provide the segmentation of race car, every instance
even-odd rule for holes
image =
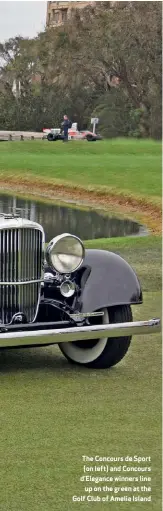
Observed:
[[[74,126],[72,123],[72,127],[68,130],[68,139],[71,140],[86,140],[90,142],[93,141],[102,140],[102,139],[101,135],[92,132],[88,130],[80,131],[77,128],[76,122]],[[44,132],[43,139],[47,138],[46,139],[49,141],[65,140],[64,139],[64,134],[62,130],[60,129],[55,128],[53,129],[43,129],[43,134]]]

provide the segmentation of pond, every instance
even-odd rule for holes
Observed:
[[[124,218],[118,218],[114,216],[110,216],[104,211],[90,209],[86,210],[79,207],[73,207],[67,204],[63,205],[50,203],[41,202],[33,200],[28,200],[7,195],[0,195],[0,213],[4,212],[8,213],[12,211],[14,207],[22,209],[22,216],[36,222],[40,223],[44,228],[47,242],[55,236],[64,232],[68,232],[77,236],[84,240],[91,239],[139,235],[143,235],[146,234],[145,229],[137,223],[131,220]]]

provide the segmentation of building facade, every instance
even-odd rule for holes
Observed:
[[[61,1],[48,1],[47,4],[46,28],[54,27],[56,27],[64,24],[70,18],[72,9],[75,8],[81,9],[87,6],[88,5],[92,5],[96,4],[96,2],[86,1],[65,1],[59,0]]]

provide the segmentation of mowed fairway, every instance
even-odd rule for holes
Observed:
[[[14,351],[10,350],[0,354],[0,374],[1,394],[0,421],[1,426],[0,443],[0,478],[1,482],[0,503],[0,511],[64,511],[79,510],[102,511],[107,509],[136,511],[152,510],[161,511],[161,335],[134,337],[129,352],[120,364],[110,370],[96,371],[70,366],[57,347]],[[152,486],[152,503],[135,502],[109,503],[88,502],[72,503],[72,495],[84,495],[84,483],[78,480],[83,474],[83,463],[82,459],[83,455],[92,456],[151,456],[152,473],[138,473],[152,476],[152,483],[145,483],[147,487]],[[144,293],[144,305],[133,308],[135,319],[147,319],[161,316],[161,243],[159,237],[117,239],[87,242],[87,246],[109,248],[125,257],[141,276]],[[133,483],[121,483],[117,486],[133,486]],[[123,491],[121,495],[130,495],[130,491]],[[126,475],[137,476],[136,471]],[[150,465],[141,462],[140,466]],[[88,482],[87,487],[93,484]],[[92,495],[101,494],[97,492]]]
[[[8,179],[8,184],[13,177],[19,181],[34,179],[44,180],[47,183],[56,181],[65,184],[81,186],[85,188],[97,189],[101,188],[107,192],[110,191],[117,194],[122,194],[147,198],[149,195],[153,201],[160,201],[161,195],[161,143],[150,140],[115,139],[111,140],[92,143],[85,141],[70,141],[67,145],[60,142],[48,142],[47,140],[14,142],[5,142],[0,144],[0,180]]]

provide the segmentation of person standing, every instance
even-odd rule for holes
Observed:
[[[64,133],[64,137],[63,141],[66,142],[68,141],[68,131],[72,124],[70,120],[69,120],[67,115],[64,115],[64,120],[62,124],[63,129]]]

